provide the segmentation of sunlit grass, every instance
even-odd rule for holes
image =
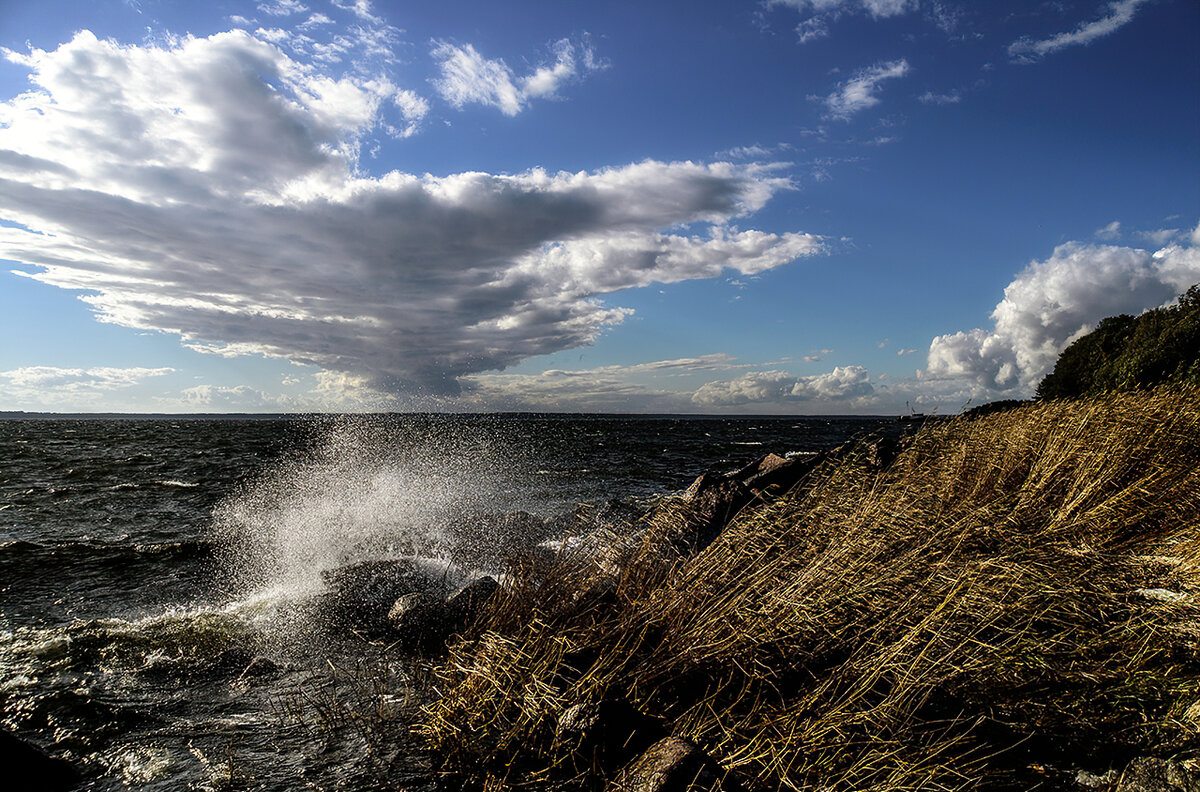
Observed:
[[[1195,389],[1037,404],[983,418],[929,424],[883,473],[872,467],[865,448],[822,466],[786,496],[745,509],[711,546],[691,557],[666,548],[688,518],[686,503],[659,510],[621,556],[615,577],[586,557],[514,565],[511,586],[472,633],[454,645],[439,672],[438,699],[424,710],[419,731],[445,772],[487,789],[600,787],[623,754],[581,747],[555,731],[564,710],[580,702],[622,700],[658,722],[657,733],[688,736],[754,788],[802,790],[1026,789],[1084,769],[1101,772],[1140,754],[1194,757],[1200,696],[1200,395]]]

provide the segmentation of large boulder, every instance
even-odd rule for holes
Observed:
[[[442,599],[425,592],[412,592],[397,598],[387,613],[387,620],[393,632],[393,637],[398,648],[414,653],[429,653],[442,647],[452,628],[446,605]]]
[[[652,745],[640,756],[625,767],[609,785],[607,792],[714,792],[729,788],[722,782],[724,774],[719,766],[696,744],[685,738],[673,736],[660,740]]]
[[[451,572],[447,566],[417,559],[391,559],[366,561],[327,571],[322,575],[329,591],[320,598],[318,605],[322,615],[331,626],[361,630],[371,633],[384,633],[389,627],[388,611],[399,597],[415,592],[424,592],[440,598],[447,593]]]
[[[460,630],[475,620],[483,608],[501,588],[497,580],[489,576],[482,576],[467,583],[447,599],[445,605],[446,615],[454,630]]]
[[[41,749],[0,728],[0,765],[4,770],[5,780],[4,788],[16,792],[63,792],[77,788],[82,780],[81,774],[69,762],[50,756]]]

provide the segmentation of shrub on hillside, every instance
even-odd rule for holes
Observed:
[[[1037,398],[1069,398],[1120,390],[1146,389],[1161,383],[1183,383],[1200,384],[1200,285],[1194,285],[1172,306],[1150,310],[1137,317],[1122,315],[1104,319],[1095,330],[1075,341],[1062,352],[1054,368],[1037,387]]]

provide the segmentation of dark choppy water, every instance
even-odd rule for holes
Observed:
[[[569,511],[576,503],[647,497],[679,489],[706,469],[733,469],[768,451],[806,451],[832,447],[861,432],[897,430],[891,421],[834,418],[740,419],[484,416],[403,417],[305,420],[76,420],[0,422],[0,718],[4,726],[83,767],[89,789],[422,789],[422,763],[404,743],[411,702],[410,670],[382,644],[324,628],[304,605],[323,591],[322,571],[363,560],[416,555],[433,559],[460,558],[469,534],[474,564],[486,567],[504,553],[503,542],[464,529],[487,515],[523,511],[547,518]],[[263,674],[243,675],[251,659],[262,656],[275,663]]]

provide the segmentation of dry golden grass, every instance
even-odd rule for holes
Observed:
[[[660,720],[661,730],[692,738],[751,788],[801,790],[1063,789],[1078,768],[1101,772],[1142,753],[1196,759],[1200,679],[1200,392],[1179,390],[1034,405],[980,419],[929,424],[882,474],[869,466],[865,450],[823,466],[786,496],[745,509],[709,548],[691,557],[665,551],[665,537],[688,516],[683,505],[660,512],[626,554],[614,586],[586,559],[561,558],[550,565],[528,562],[512,570],[514,583],[471,634],[455,645],[439,672],[439,698],[424,711],[420,732],[446,772],[479,789],[599,788],[624,754],[585,749],[555,731],[562,712],[575,703],[619,699]]]

